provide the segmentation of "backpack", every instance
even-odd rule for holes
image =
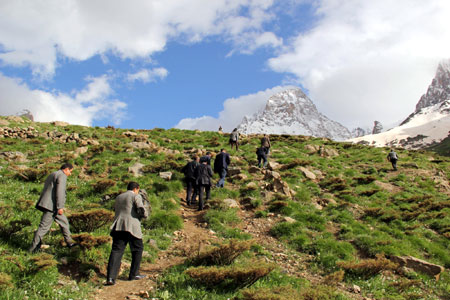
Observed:
[[[389,154],[389,158],[390,160],[394,159],[397,160],[398,158],[396,153],[394,152],[390,152]]]

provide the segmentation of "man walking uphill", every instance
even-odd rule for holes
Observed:
[[[67,177],[70,176],[73,170],[73,166],[69,163],[66,163],[61,166],[60,170],[54,172],[48,176],[45,182],[43,190],[35,207],[43,213],[39,226],[34,235],[31,247],[29,248],[29,252],[33,253],[39,250],[42,244],[42,239],[49,230],[53,222],[56,221],[60,228],[66,243],[69,248],[73,247],[75,244],[72,239],[69,227],[69,223],[67,218],[64,214],[64,210],[66,199],[66,187]]]
[[[216,187],[224,187],[225,179],[225,178],[227,174],[228,166],[230,163],[230,157],[228,153],[227,154],[225,149],[221,149],[221,151],[216,157],[214,161],[214,171],[219,174],[220,178],[220,179],[216,185]]]
[[[182,171],[185,175],[185,180],[187,189],[186,194],[186,201],[187,205],[189,205],[194,202],[197,194],[197,188],[195,174],[195,170],[196,168],[199,164],[199,160],[200,160],[198,156],[194,156],[192,161],[187,163],[182,169]]]
[[[392,149],[391,150],[388,154],[387,159],[389,161],[390,161],[395,172],[397,169],[397,163],[398,157],[396,152]]]
[[[198,211],[200,211],[204,209],[204,205],[206,201],[210,199],[210,190],[212,182],[211,178],[213,175],[213,173],[210,165],[207,164],[207,161],[203,161],[196,167],[195,171],[196,183],[198,190],[199,196],[199,200]],[[206,192],[206,199],[205,201],[204,198],[204,192]]]
[[[139,274],[140,263],[142,258],[143,248],[141,225],[140,220],[148,217],[148,212],[139,193],[140,188],[138,183],[134,182],[130,182],[127,187],[127,191],[116,197],[115,204],[115,217],[111,229],[111,235],[113,238],[112,250],[110,255],[107,270],[107,285],[114,285],[120,268],[121,260],[126,246],[129,242],[132,256],[132,260],[128,280],[138,280],[146,277]]]

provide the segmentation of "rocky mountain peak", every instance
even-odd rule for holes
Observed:
[[[447,60],[440,63],[437,69],[436,74],[431,84],[428,88],[427,92],[422,96],[416,106],[415,112],[419,111],[423,108],[431,106],[444,101],[450,99],[450,60]]]
[[[325,137],[336,140],[343,140],[349,138],[351,135],[348,129],[336,122],[329,119],[318,111],[315,105],[301,89],[297,88],[295,89],[289,89],[271,96],[267,101],[265,108],[261,111],[256,113],[252,116],[245,116],[238,128],[240,132],[247,134],[256,133],[281,134],[296,134],[320,137]]]

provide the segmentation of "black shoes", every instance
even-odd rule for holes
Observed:
[[[70,248],[72,248],[79,245],[78,243],[73,242],[71,243],[67,243],[67,247]]]
[[[111,278],[108,278],[106,284],[107,285],[114,285],[115,284],[115,280]]]
[[[129,276],[128,280],[140,280],[147,277],[146,275],[138,275],[130,277]]]

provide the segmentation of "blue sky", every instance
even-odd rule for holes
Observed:
[[[221,124],[226,131],[236,127],[244,115],[252,114],[262,108],[270,95],[292,86],[301,87],[325,115],[351,129],[358,126],[370,126],[375,119],[390,125],[411,113],[433,77],[437,64],[450,54],[450,4],[444,0],[400,0],[396,1],[342,0],[216,0],[212,2],[207,0],[137,0],[130,3],[118,0],[76,1],[63,0],[29,1],[6,1],[0,1],[0,115],[16,114],[24,109],[30,110],[37,121],[60,120],[83,125],[150,129],[155,127],[215,130]]]

